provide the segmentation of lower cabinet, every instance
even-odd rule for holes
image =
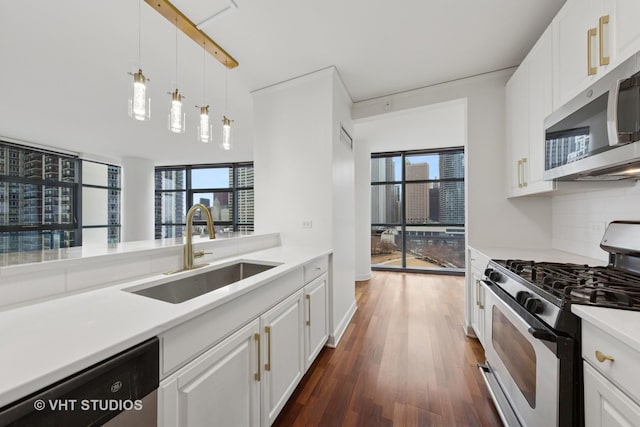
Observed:
[[[236,426],[268,426],[272,424],[300,381],[315,356],[309,358],[305,353],[305,342],[311,343],[316,356],[326,339],[327,301],[326,300],[326,276],[323,281],[319,279],[300,289],[162,381],[158,391],[159,415],[158,425],[163,427]],[[305,311],[304,295],[310,295],[311,311]],[[311,318],[311,324],[319,326],[310,330],[306,320]],[[312,339],[305,340],[305,334]]]
[[[304,374],[303,341],[303,292],[300,290],[260,317],[260,322],[262,334],[262,368],[262,414],[265,426],[271,425],[295,389]]]
[[[305,345],[305,371],[309,368],[327,341],[328,337],[328,275],[325,273],[308,284],[304,288],[305,308],[305,333],[304,337]]]
[[[640,407],[608,380],[600,374],[586,362],[584,362],[584,386],[585,427],[631,427],[640,425]]]
[[[260,426],[260,374],[258,357],[259,349],[259,320],[254,321],[211,349],[175,374],[161,382],[158,392],[159,415],[158,420],[161,427],[195,427],[211,425],[228,426]]]
[[[638,368],[640,359],[640,352],[618,336],[613,335],[587,320],[582,319],[582,349],[584,381],[584,395],[585,427],[605,427],[640,426],[640,372]],[[612,330],[617,329],[612,325]]]
[[[472,326],[477,337],[484,348],[485,345],[485,310],[484,306],[485,302],[485,289],[480,276],[474,271],[472,271],[472,277],[474,300],[472,320]]]

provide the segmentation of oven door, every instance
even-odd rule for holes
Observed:
[[[487,363],[484,374],[492,395],[505,424],[510,425],[519,423],[526,426],[558,426],[559,380],[559,360],[557,356],[556,343],[557,336],[544,324],[528,312],[498,286],[490,282],[484,282],[486,289],[486,332],[485,351]]]

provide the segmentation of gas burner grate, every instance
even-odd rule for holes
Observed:
[[[570,304],[584,304],[636,310],[640,310],[640,275],[630,272],[619,270],[612,267],[591,267],[587,265],[543,262],[537,263],[533,261],[515,259],[496,262],[531,284]]]

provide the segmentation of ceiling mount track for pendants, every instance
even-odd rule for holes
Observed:
[[[195,24],[171,3],[167,0],[145,0],[145,2],[158,12],[190,38],[198,44],[205,46],[206,51],[209,53],[221,63],[229,69],[234,68],[239,65],[235,59],[221,47],[203,32],[197,28]]]

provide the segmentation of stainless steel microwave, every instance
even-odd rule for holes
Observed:
[[[640,178],[640,53],[628,59],[545,119],[545,180],[615,180]]]

